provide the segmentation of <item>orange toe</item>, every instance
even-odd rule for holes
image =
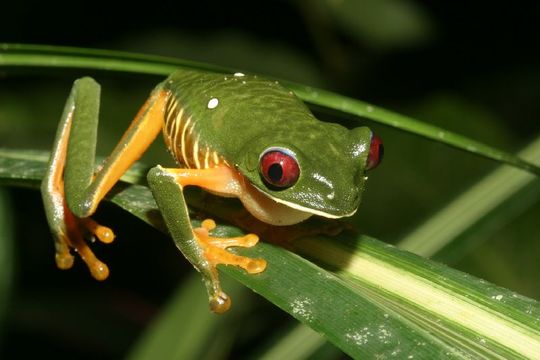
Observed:
[[[87,216],[87,218],[80,219],[81,224],[83,225],[86,230],[96,236],[101,242],[106,243],[110,243],[114,240],[115,236],[113,231],[109,228],[105,226],[99,224],[91,218]]]
[[[227,247],[251,247],[258,243],[259,237],[254,234],[248,234],[240,237],[222,238],[210,236],[209,231],[213,230],[216,226],[215,222],[211,219],[207,219],[202,222],[200,227],[193,229],[194,233],[201,244],[205,252],[205,256],[212,265],[214,267],[221,264],[226,265],[232,265],[240,267],[246,270],[249,274],[259,273],[265,270],[266,266],[266,261],[262,259],[254,259],[247,257],[234,254],[227,251]]]

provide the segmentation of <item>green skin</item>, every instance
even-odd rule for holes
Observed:
[[[180,70],[175,72],[155,88],[149,100],[150,106],[159,91],[168,90],[194,121],[194,133],[199,135],[200,147],[208,146],[219,154],[257,189],[275,201],[305,213],[307,217],[314,214],[329,218],[337,218],[352,215],[358,207],[365,184],[365,166],[369,151],[372,133],[368,128],[362,127],[349,130],[341,126],[318,121],[305,105],[289,91],[276,82],[242,74],[226,75]],[[140,122],[137,118],[97,174],[93,173],[99,105],[99,85],[88,77],[76,81],[69,97],[59,126],[48,173],[42,184],[42,194],[49,224],[56,239],[57,252],[67,246],[59,240],[66,231],[65,211],[71,211],[78,219],[92,215],[101,199],[96,194],[113,162],[123,156],[122,151],[129,143]],[[212,309],[216,310],[227,298],[220,288],[215,267],[210,266],[194,236],[182,189],[170,171],[157,165],[148,173],[148,182],[171,235],[180,251],[201,273],[208,291]],[[285,148],[294,154],[299,164],[300,176],[294,185],[285,189],[277,189],[267,186],[259,173],[259,158],[264,151],[272,147]],[[63,210],[64,199],[50,192],[54,176],[60,170],[56,160],[61,149],[60,142],[70,130],[64,175],[65,200],[70,210]],[[218,100],[217,106],[208,106],[213,98]],[[73,113],[72,126],[67,118]]]
[[[371,140],[371,131],[366,126],[349,130],[336,124],[322,122],[316,119],[304,103],[278,83],[253,76],[235,76],[196,72],[176,71],[161,85],[166,89],[170,89],[186,110],[196,120],[195,132],[200,134],[201,147],[207,144],[232,164],[257,188],[272,198],[303,207],[309,212],[313,210],[329,217],[342,217],[352,215],[359,205],[365,182],[365,166]],[[273,190],[263,182],[259,173],[259,156],[269,147],[282,147],[290,150],[296,155],[300,168],[300,177],[295,185],[285,190]],[[212,109],[208,109],[208,102],[214,98],[219,100],[219,105]]]

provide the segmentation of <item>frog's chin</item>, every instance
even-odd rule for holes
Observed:
[[[243,191],[239,198],[247,210],[256,218],[268,224],[280,226],[293,225],[305,220],[313,215],[334,219],[351,216],[357,211],[355,209],[351,214],[338,215],[330,214],[322,211],[309,208],[303,206],[270,196],[251,184],[245,182]]]
[[[288,202],[278,198],[270,197],[273,200],[278,203],[286,206],[301,212],[308,213],[311,215],[315,215],[331,219],[336,219],[340,218],[349,217],[355,214],[357,210],[356,209],[349,213],[342,215],[337,215],[328,213],[318,210],[305,207],[294,203]]]

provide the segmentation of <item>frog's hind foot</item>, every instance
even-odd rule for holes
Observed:
[[[230,306],[230,298],[221,290],[216,270],[216,266],[220,264],[227,265],[234,265],[242,268],[250,274],[254,274],[259,273],[265,270],[267,264],[264,259],[255,259],[234,254],[226,250],[229,247],[251,247],[257,244],[259,239],[257,235],[253,234],[249,234],[239,237],[223,238],[211,236],[210,233],[216,226],[215,222],[209,218],[201,222],[201,226],[193,229],[195,235],[200,244],[204,254],[204,258],[207,260],[210,271],[213,275],[211,281],[209,294],[210,298],[210,306],[212,310],[217,313],[222,313],[228,310]]]
[[[59,232],[56,237],[56,251],[55,258],[58,269],[70,269],[73,265],[74,261],[74,257],[71,252],[71,249],[78,253],[81,258],[86,264],[92,276],[97,280],[101,281],[106,279],[109,274],[108,266],[103,262],[98,259],[88,245],[87,241],[94,242],[96,238],[103,243],[111,243],[114,239],[114,233],[110,228],[100,225],[91,218],[77,218],[68,211],[65,215],[65,230]]]

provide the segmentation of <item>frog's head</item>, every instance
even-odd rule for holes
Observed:
[[[359,206],[367,177],[365,172],[377,166],[383,155],[383,146],[381,140],[366,127],[361,127],[349,130],[339,125],[317,122],[312,129],[304,127],[300,132],[276,131],[271,135],[251,140],[237,167],[253,186],[268,197],[280,204],[309,215],[317,215],[329,218],[339,218],[353,215]]]

